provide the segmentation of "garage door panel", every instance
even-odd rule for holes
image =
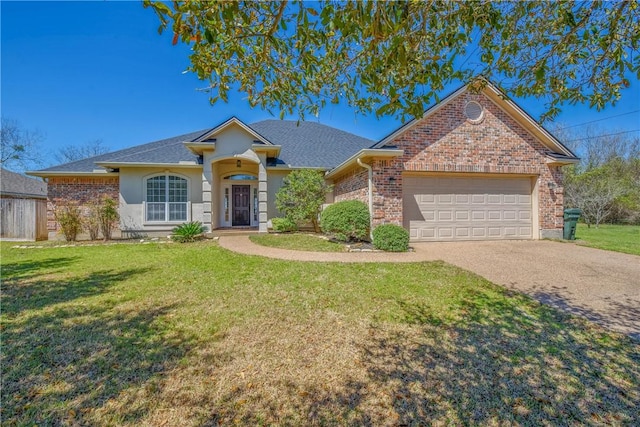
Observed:
[[[466,238],[470,237],[470,228],[464,227],[456,227],[455,232],[456,237],[461,238]]]
[[[441,221],[450,221],[454,218],[452,218],[452,213],[449,211],[439,211],[438,214],[438,220]]]
[[[503,213],[503,218],[505,221],[512,220],[516,220],[517,216],[517,212],[516,211],[508,210],[504,210]]]
[[[458,210],[455,213],[455,217],[456,221],[469,221],[470,216],[468,211],[464,211]]]
[[[489,221],[494,221],[503,219],[502,218],[502,211],[494,210],[492,210],[487,212],[488,215],[487,216]]]
[[[405,226],[410,229],[410,236],[413,241],[522,239],[532,239],[532,184],[530,178],[508,178],[430,177],[406,176],[403,181]]]

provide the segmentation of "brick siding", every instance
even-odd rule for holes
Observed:
[[[368,174],[367,170],[359,166],[358,169],[353,169],[347,172],[346,174],[336,178],[334,188],[334,199],[336,202],[344,200],[359,200],[368,205]]]
[[[59,226],[54,217],[54,209],[56,205],[61,205],[70,202],[74,202],[79,204],[84,214],[89,210],[87,204],[92,201],[96,201],[106,195],[118,202],[119,198],[119,177],[49,177],[48,182],[47,226],[49,231],[57,231]]]
[[[464,92],[443,106],[429,117],[420,121],[388,143],[388,148],[395,147],[405,150],[403,156],[390,160],[377,160],[373,162],[374,206],[374,226],[383,223],[394,223],[402,226],[402,172],[451,172],[503,174],[521,174],[538,176],[538,199],[540,228],[546,230],[562,229],[563,223],[563,173],[559,167],[547,165],[545,153],[548,149],[506,113],[483,95]],[[336,200],[367,197],[366,170],[357,167],[357,172],[335,178]],[[484,107],[484,115],[480,123],[473,123],[464,116],[464,108],[467,102],[474,100]],[[361,177],[364,173],[364,189]]]

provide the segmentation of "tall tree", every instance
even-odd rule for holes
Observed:
[[[18,171],[22,171],[42,164],[41,150],[39,145],[43,139],[43,135],[37,131],[24,129],[16,120],[3,117],[1,118],[0,139],[1,143],[0,158],[0,165],[1,167]]]
[[[317,113],[328,103],[346,102],[360,112],[374,111],[377,115],[411,116],[419,117],[444,87],[453,82],[466,82],[481,74],[500,86],[509,95],[539,97],[547,103],[544,118],[556,116],[563,103],[586,103],[598,109],[618,101],[622,89],[630,85],[629,77],[640,78],[640,7],[637,0],[611,2],[537,1],[387,1],[325,0],[314,3],[302,1],[267,1],[223,2],[177,1],[170,4],[145,0],[144,6],[153,8],[160,19],[160,32],[170,27],[174,34],[174,44],[181,40],[192,48],[190,71],[210,83],[211,101],[227,100],[230,89],[237,89],[245,93],[250,104],[284,113]]]
[[[54,154],[55,160],[59,163],[66,163],[84,159],[107,153],[110,151],[110,147],[106,145],[102,139],[97,139],[78,145],[67,145],[58,149]]]

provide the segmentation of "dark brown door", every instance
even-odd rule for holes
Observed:
[[[234,185],[232,188],[233,213],[232,222],[232,226],[250,226],[250,185]]]

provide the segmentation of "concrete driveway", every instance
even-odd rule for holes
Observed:
[[[389,253],[326,253],[294,251],[254,245],[247,236],[222,236],[219,245],[236,252],[290,260],[342,262],[413,262],[442,260],[478,274],[495,283],[527,294],[542,302],[569,312],[583,316],[606,327],[640,339],[640,257],[585,247],[574,244],[549,241],[456,242],[446,243],[413,243],[414,252],[397,254]]]
[[[504,242],[470,242],[458,243],[414,244],[417,253],[422,253],[428,258],[432,258],[437,250],[436,257],[445,261],[476,273],[495,283],[527,294],[544,303],[585,317],[604,326],[640,339],[640,257],[585,247],[574,244],[548,241],[508,241]]]

